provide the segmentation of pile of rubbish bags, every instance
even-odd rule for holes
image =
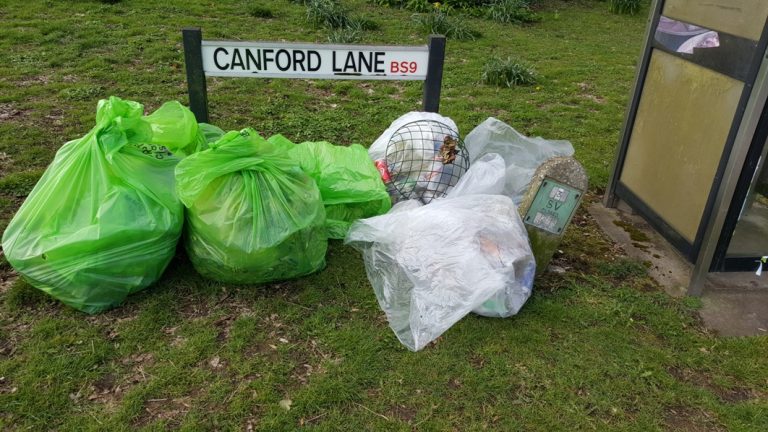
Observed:
[[[508,317],[517,313],[531,294],[535,272],[535,260],[517,207],[537,166],[550,157],[573,155],[573,147],[566,141],[547,141],[539,138],[529,139],[497,119],[489,118],[466,136],[465,142],[471,158],[469,170],[446,195],[425,205],[417,199],[398,202],[388,214],[357,221],[352,226],[345,241],[363,253],[367,274],[381,307],[400,342],[413,351],[420,350],[469,313],[492,317]],[[427,120],[456,125],[451,120],[437,114],[410,113],[394,122],[388,131],[395,130],[402,124],[422,117]],[[386,131],[371,147],[370,156],[374,161],[381,157],[381,143],[388,139]]]
[[[360,145],[338,146],[324,141],[295,144],[280,134],[265,139],[252,128],[226,132],[212,125],[197,123],[191,111],[177,102],[169,102],[147,116],[141,104],[114,97],[98,102],[95,126],[85,135],[62,146],[3,234],[2,245],[7,260],[30,284],[78,310],[93,314],[119,305],[127,296],[158,281],[175,254],[180,238],[196,271],[206,278],[229,283],[258,284],[304,276],[324,268],[329,238],[341,239],[363,252],[366,271],[380,305],[398,339],[411,350],[420,350],[470,312],[489,317],[508,317],[517,313],[531,294],[536,264],[517,207],[537,166],[550,157],[572,155],[570,142],[527,138],[497,119],[489,118],[464,137],[470,168],[444,190],[423,189],[430,199],[404,199],[392,206],[390,176],[376,164],[384,158],[385,146],[400,127],[420,121],[439,122],[459,133],[453,120],[434,113],[409,113],[398,119],[367,149]]]
[[[192,112],[177,102],[169,102],[145,117],[142,104],[113,97],[98,102],[95,127],[82,138],[65,143],[5,230],[1,243],[7,260],[30,284],[78,310],[93,314],[121,304],[127,296],[157,282],[168,265],[184,232],[184,245],[197,272],[208,278],[225,282],[255,284],[303,276],[324,268],[328,238],[344,238],[353,220],[383,214],[392,206],[379,174],[362,146],[335,146],[327,142],[294,144],[280,135],[265,140],[250,128],[226,133],[215,126],[197,123]]]

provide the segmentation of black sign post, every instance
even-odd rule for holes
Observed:
[[[198,122],[208,122],[208,109],[206,79],[203,67],[201,43],[202,43],[202,33],[200,28],[185,28],[182,31],[189,98],[190,100],[190,109],[194,114]]]
[[[320,60],[321,55],[318,51],[334,49],[348,50],[346,60],[337,62],[337,57],[333,52],[333,74],[315,74],[314,78],[345,79],[406,80],[424,80],[422,109],[427,112],[438,112],[444,63],[446,40],[443,35],[430,35],[427,47],[371,47],[352,45],[337,46],[329,45],[254,43],[266,47],[258,53],[264,57],[254,56],[245,48],[237,48],[251,44],[238,41],[203,41],[201,28],[184,28],[182,32],[190,108],[199,122],[208,122],[208,110],[206,80],[206,71],[213,76],[237,76],[260,77],[297,78],[311,79],[313,69],[308,56]],[[278,73],[261,70],[251,70],[232,72],[232,67],[253,64],[265,69],[270,63],[280,68]],[[212,64],[219,66],[216,53],[227,54],[231,51],[234,57],[223,62],[229,70],[212,68]],[[365,57],[357,53],[357,62],[351,51],[358,51],[376,49],[375,57]],[[293,73],[280,73],[288,68],[287,63],[294,61]],[[208,68],[206,70],[203,51],[204,44],[207,50]],[[215,48],[213,57],[210,50],[220,44],[231,48]],[[369,71],[362,72],[358,69],[367,63]],[[393,55],[387,63],[383,61],[387,55]],[[241,54],[239,49],[244,49],[246,54]],[[293,50],[290,56],[287,47]],[[315,50],[306,52],[307,47]],[[267,57],[268,52],[275,57]],[[354,70],[349,72],[348,65]]]
[[[442,78],[444,63],[446,40],[445,36],[439,35],[430,35],[428,44],[429,50],[429,55],[427,75],[424,85],[422,110],[428,112],[438,112],[440,99]]]

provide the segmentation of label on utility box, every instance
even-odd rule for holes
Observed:
[[[524,219],[524,223],[560,236],[571,218],[580,201],[582,192],[567,185],[562,184],[547,177],[542,183]]]
[[[386,80],[426,80],[429,51],[428,46],[384,46],[336,45],[259,42],[208,41],[201,41],[204,73],[208,76],[250,77],[275,78],[308,78]]]

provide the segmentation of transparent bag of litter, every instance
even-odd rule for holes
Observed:
[[[570,142],[562,140],[547,140],[540,137],[526,137],[507,124],[493,117],[489,117],[465,136],[464,141],[470,157],[471,164],[486,154],[495,153],[503,157],[506,166],[505,183],[503,194],[512,198],[516,204],[520,204],[526,189],[539,165],[548,159],[557,156],[573,156],[574,149]]]
[[[382,309],[386,314],[390,325],[400,341],[411,350],[418,351],[438,337],[460,319],[472,311],[485,316],[506,317],[516,314],[531,294],[535,269],[535,263],[524,226],[511,199],[501,195],[474,194],[486,190],[498,190],[504,167],[500,157],[491,155],[481,159],[456,186],[469,194],[452,194],[424,205],[414,200],[400,202],[386,215],[357,221],[350,230],[345,242],[363,252],[367,274]],[[484,175],[484,170],[495,169],[495,174]]]

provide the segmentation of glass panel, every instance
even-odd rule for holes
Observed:
[[[670,50],[681,53],[693,54],[694,49],[707,49],[716,48],[720,46],[719,36],[718,32],[692,24],[662,16],[661,15],[655,34],[655,40]]]
[[[768,255],[768,171],[765,166],[765,154],[763,154],[744,205],[728,249],[727,257],[759,257]]]
[[[654,37],[657,47],[698,64],[746,82],[748,74],[756,49],[757,43],[751,40],[716,31],[689,23],[661,16]]]
[[[659,50],[653,50],[628,148],[620,181],[643,201],[668,224],[690,242],[694,241],[743,88],[742,82],[697,65]]]
[[[757,41],[762,33],[768,14],[768,1],[764,0],[667,0],[662,11],[665,16],[702,26],[717,31],[723,32]]]

